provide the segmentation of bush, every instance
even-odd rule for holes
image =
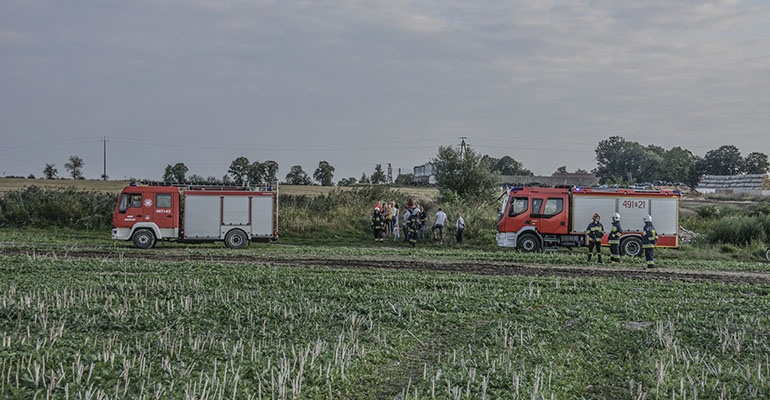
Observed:
[[[66,227],[84,229],[110,229],[112,221],[112,213],[115,206],[116,196],[112,194],[89,191],[78,191],[73,188],[65,189],[42,189],[34,185],[23,190],[6,192],[0,199],[0,223],[11,226],[60,227]]]
[[[766,203],[758,203],[753,206],[750,211],[749,215],[756,216],[763,215],[768,216],[766,215],[770,215],[770,204]]]
[[[403,212],[407,199],[406,195],[383,185],[357,186],[351,190],[337,189],[332,191],[325,195],[313,196],[279,194],[279,232],[287,233],[291,236],[312,234],[315,239],[322,239],[337,237],[355,237],[360,235],[368,237],[371,232],[372,205],[382,201],[395,201]]]
[[[713,244],[720,243],[737,245],[738,246],[745,246],[753,242],[765,242],[767,237],[765,222],[766,217],[740,217],[736,218],[724,218],[711,225],[710,230],[707,234],[708,240]]]
[[[719,217],[720,215],[718,208],[712,205],[704,206],[696,208],[695,212],[699,218],[706,219],[713,219]]]
[[[770,214],[765,214],[767,215],[759,216],[757,218],[764,232],[764,243],[770,245]]]

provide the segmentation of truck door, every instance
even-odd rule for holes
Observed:
[[[178,219],[174,212],[173,201],[173,197],[172,193],[154,193],[154,200],[147,210],[152,214],[151,220],[161,229],[170,229],[178,227]],[[149,204],[150,202],[144,201]]]
[[[511,197],[508,202],[508,209],[503,211],[503,216],[498,225],[500,232],[517,232],[525,225],[524,221],[528,219],[529,201],[529,197],[525,196],[517,196],[515,197]]]
[[[533,226],[542,234],[566,234],[568,230],[567,223],[567,214],[564,209],[565,201],[565,197],[553,197],[533,198],[529,224]]]
[[[115,215],[114,223],[117,228],[131,228],[135,223],[144,219],[144,215],[142,207],[142,194],[138,192],[123,192],[118,207],[118,211]]]

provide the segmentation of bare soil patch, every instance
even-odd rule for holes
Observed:
[[[77,259],[92,258],[104,261],[115,260],[147,260],[167,262],[200,262],[271,265],[291,267],[310,268],[314,267],[348,269],[413,271],[450,273],[459,273],[494,276],[507,276],[620,279],[721,283],[732,284],[770,284],[770,275],[761,273],[722,271],[698,271],[660,268],[649,272],[639,267],[556,266],[478,261],[443,262],[390,259],[386,260],[338,258],[328,257],[301,258],[270,255],[239,254],[227,255],[199,255],[181,254],[163,249],[154,249],[147,251],[118,252],[111,250],[84,250],[50,251],[40,250],[31,255],[29,250],[16,247],[0,248],[0,255],[22,254],[37,257],[51,257],[59,259],[73,258]]]

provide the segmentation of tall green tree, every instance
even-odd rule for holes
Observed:
[[[639,180],[647,180],[644,171],[645,166],[649,166],[651,163],[644,164],[655,152],[647,149],[638,143],[628,141],[619,136],[614,136],[600,142],[595,150],[597,165],[596,173],[602,182],[631,182]]]
[[[54,164],[50,164],[46,163],[43,172],[46,179],[56,179],[58,174],[58,171]]]
[[[744,160],[740,153],[739,149],[733,145],[723,145],[717,149],[708,151],[705,156],[701,165],[703,174],[714,175],[736,175],[742,171]]]
[[[65,169],[69,172],[73,179],[83,179],[82,170],[84,164],[83,160],[79,157],[75,155],[71,155],[68,162],[64,164]]]
[[[250,166],[250,163],[247,157],[241,156],[232,161],[230,166],[228,170],[228,174],[232,179],[233,183],[238,186],[248,185],[248,174]]]
[[[689,187],[694,187],[697,183],[696,163],[698,159],[691,151],[678,147],[674,147],[666,152],[661,162],[663,174],[661,180],[673,183],[686,183]]]
[[[484,155],[482,161],[488,165],[490,172],[501,175],[505,175],[509,176],[513,175],[524,176],[533,176],[534,174],[529,170],[525,168],[522,163],[507,155],[499,159],[485,155]]]
[[[497,179],[489,170],[489,166],[474,149],[467,145],[463,154],[451,146],[439,146],[437,157],[433,161],[436,180],[442,194],[445,198],[454,194],[463,199],[473,201],[490,199],[496,189]]]
[[[292,166],[290,172],[286,175],[285,179],[287,184],[292,185],[311,185],[312,183],[311,179],[306,172],[302,169],[301,165]]]
[[[757,152],[752,152],[745,157],[742,165],[741,172],[748,174],[763,174],[767,173],[770,169],[770,163],[768,160],[768,156],[765,154]]]
[[[333,177],[335,169],[333,166],[326,161],[321,161],[318,166],[313,175],[314,179],[322,186],[333,186]]]
[[[666,150],[661,147],[653,145],[648,145],[644,150],[641,156],[640,163],[640,168],[637,174],[636,180],[639,182],[647,182],[662,181],[665,173],[663,166],[663,162]]]
[[[279,169],[279,165],[276,161],[268,160],[262,163],[263,169],[263,176],[265,183],[272,183],[277,182],[277,174]]]
[[[369,181],[373,184],[381,184],[386,183],[387,179],[381,164],[376,164],[374,171],[371,176]]]
[[[189,170],[187,166],[184,163],[180,162],[173,165],[175,166],[167,165],[164,171],[163,180],[164,182],[185,183],[186,181],[186,175]]]
[[[265,180],[265,169],[264,164],[257,161],[253,161],[249,166],[247,170],[247,175],[248,185],[253,186],[258,186],[263,184]]]

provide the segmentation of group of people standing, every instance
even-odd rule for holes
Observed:
[[[400,240],[403,235],[403,240],[408,242],[414,248],[417,242],[425,240],[425,231],[428,224],[428,211],[415,202],[409,199],[403,214],[399,215],[399,206],[394,202],[383,202],[375,204],[372,219],[372,227],[375,241],[383,242],[386,236],[393,236],[394,241]],[[439,207],[434,216],[434,222],[431,228],[432,239],[442,245],[444,244],[444,232],[448,219],[447,214]],[[464,240],[465,221],[461,215],[457,212],[455,225],[457,243],[462,244]]]
[[[646,215],[643,219],[644,225],[642,237],[642,247],[645,254],[647,271],[655,269],[654,254],[654,249],[658,239],[658,235],[652,223],[652,216]],[[598,263],[602,263],[601,248],[601,242],[604,235],[604,227],[601,223],[599,214],[595,213],[590,224],[586,228],[589,240],[587,261],[591,261],[593,255],[596,254]],[[623,231],[620,222],[620,214],[616,212],[612,217],[612,225],[608,234],[608,242],[610,246],[610,263],[615,264],[620,263],[620,241]]]
[[[399,214],[399,206],[394,201],[375,203],[372,218],[372,227],[375,241],[383,242],[386,236],[393,236],[393,240],[397,241],[402,238],[415,248],[417,242],[425,240],[425,231],[428,224],[428,217],[427,210],[409,199],[403,214]],[[588,237],[588,250],[587,261],[591,261],[595,254],[598,263],[602,263],[601,245],[605,232],[600,215],[596,212],[586,229]],[[641,238],[646,260],[646,271],[655,269],[654,254],[654,249],[658,239],[657,233],[652,223],[652,216],[647,215],[643,217],[644,226]],[[608,242],[610,249],[610,263],[615,264],[620,263],[620,244],[623,231],[620,222],[621,216],[617,212],[612,215],[612,223],[608,236]],[[431,228],[432,239],[439,242],[440,246],[444,244],[444,233],[448,220],[447,214],[439,207],[434,216],[434,222]],[[465,220],[458,212],[455,223],[457,244],[462,244],[464,240]]]

